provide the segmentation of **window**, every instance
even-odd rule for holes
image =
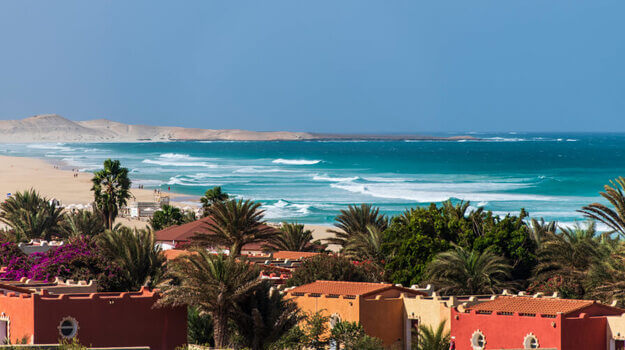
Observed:
[[[523,348],[526,349],[538,349],[539,345],[537,337],[531,333],[529,333],[529,334],[525,336],[523,343]]]
[[[6,317],[2,316],[1,318],[0,316],[0,344],[7,344],[7,341],[10,339],[9,334],[9,322],[8,317]]]
[[[73,338],[76,336],[78,329],[78,324],[76,320],[74,318],[70,317],[66,317],[61,320],[61,321],[58,327],[59,333],[62,337],[66,339]]]
[[[473,334],[471,338],[471,344],[473,348],[473,350],[483,350],[486,344],[486,342],[484,334],[479,330],[478,330],[473,333]]]

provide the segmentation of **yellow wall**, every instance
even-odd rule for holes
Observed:
[[[354,299],[350,299],[342,297],[332,298],[322,295],[317,297],[308,294],[303,296],[290,296],[298,305],[302,311],[309,313],[321,312],[323,315],[330,316],[334,314],[338,314],[342,321],[360,322],[367,334],[381,339],[388,348],[400,348],[404,340],[404,314],[403,302],[401,298],[384,298],[380,296],[376,298],[365,299],[358,297]]]

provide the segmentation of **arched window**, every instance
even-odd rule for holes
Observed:
[[[73,338],[77,335],[78,329],[78,323],[75,318],[70,317],[66,317],[61,320],[61,321],[58,327],[59,333],[63,339],[69,339]]]
[[[523,348],[526,349],[538,349],[539,347],[539,343],[537,338],[534,334],[530,333],[526,335],[523,341]]]
[[[473,350],[483,350],[486,344],[486,340],[484,335],[480,330],[476,330],[473,334],[471,338],[471,343]]]

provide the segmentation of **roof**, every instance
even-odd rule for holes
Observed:
[[[166,250],[162,251],[163,255],[165,256],[166,260],[173,260],[181,256],[188,255],[192,252],[187,250],[177,249],[168,249],[170,250]]]
[[[487,311],[498,312],[533,314],[555,315],[561,313],[565,315],[582,310],[594,304],[600,305],[603,307],[611,309],[614,311],[620,309],[598,303],[596,301],[588,300],[559,299],[555,298],[544,298],[504,296],[500,296],[493,300],[484,302],[467,308],[467,310]]]
[[[209,217],[205,217],[195,221],[180,225],[172,226],[166,228],[155,232],[155,236],[157,241],[190,241],[192,236],[193,236],[197,233],[206,232],[206,225],[213,220]]]
[[[205,217],[198,220],[181,225],[171,226],[155,232],[156,241],[163,242],[168,242],[172,241],[179,242],[190,242],[192,237],[197,234],[209,234],[213,233],[208,228],[208,224],[213,222],[211,217]],[[243,250],[262,250],[264,243],[250,243],[252,244],[247,244],[242,247]]]
[[[278,260],[283,260],[287,259],[292,260],[299,260],[305,258],[307,258],[321,254],[318,252],[310,252],[288,251],[277,251],[272,254],[272,258]]]
[[[365,296],[379,293],[391,289],[397,289],[403,292],[414,294],[426,295],[424,293],[407,288],[396,286],[392,284],[382,283],[356,282],[337,281],[318,281],[294,288],[288,291],[288,293],[306,293],[332,295],[359,296]]]

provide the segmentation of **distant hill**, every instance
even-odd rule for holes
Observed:
[[[137,125],[131,125],[103,119],[84,121],[72,121],[56,114],[44,114],[18,120],[0,120],[0,142],[20,143],[41,142],[129,142],[152,141],[219,140],[246,141],[297,140],[343,139],[383,139],[448,140],[475,139],[469,136],[458,136],[446,138],[412,135],[403,136],[319,134],[303,132],[288,132],[284,131],[268,132],[249,131],[236,129],[222,130],[191,128]]]

